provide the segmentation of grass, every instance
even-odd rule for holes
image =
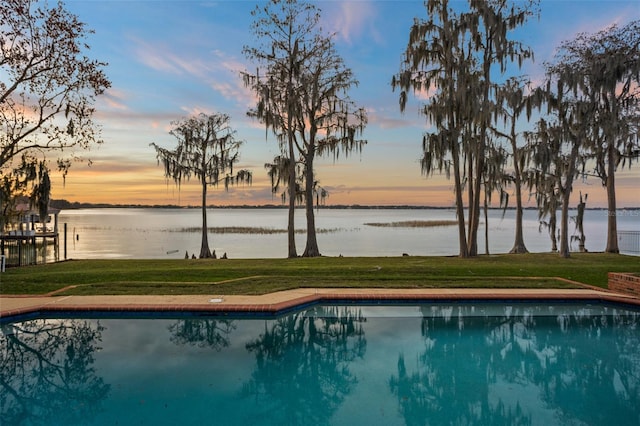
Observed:
[[[87,295],[120,294],[259,294],[304,287],[379,288],[564,288],[580,287],[555,277],[606,288],[608,272],[640,273],[639,257],[593,253],[575,253],[567,260],[555,254],[499,255],[464,259],[453,257],[395,257],[373,258],[348,257],[334,258],[195,260],[77,260],[45,265],[9,269],[0,276],[0,294],[44,294],[73,286],[58,294],[83,294]]]

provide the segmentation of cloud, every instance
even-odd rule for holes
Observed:
[[[623,26],[638,16],[637,4],[633,2],[594,2],[588,6],[579,1],[568,1],[564,3],[558,3],[568,6],[558,13],[551,7],[542,9],[542,20],[538,22],[527,24],[538,28],[535,34],[544,34],[548,36],[536,38],[533,45],[536,55],[536,62],[542,63],[552,61],[558,49],[563,42],[570,41],[580,34],[593,34],[605,30],[613,25]],[[591,8],[586,11],[587,6]],[[600,8],[596,11],[595,7]]]
[[[369,186],[357,185],[353,186],[343,185],[323,185],[329,192],[329,198],[327,204],[352,204],[375,205],[395,205],[399,204],[416,205],[447,206],[452,206],[454,203],[453,193],[451,184],[446,184],[440,185],[422,181],[415,185],[381,185]]]
[[[338,39],[342,40],[350,45],[359,39],[365,37],[378,43],[384,42],[384,38],[378,30],[377,18],[378,14],[373,1],[345,1],[333,3],[336,7],[329,7],[325,16],[323,22],[331,32],[335,32]]]
[[[408,185],[398,186],[388,185],[367,186],[363,185],[351,186],[344,185],[326,186],[329,191],[334,191],[337,193],[343,192],[360,191],[364,192],[367,191],[378,191],[401,192],[424,192],[425,190],[434,191],[451,191],[452,187],[452,184],[436,185],[432,184],[427,186],[425,183],[415,185]]]
[[[433,96],[438,93],[438,88],[435,83],[431,82],[433,83],[427,88],[424,88],[416,89],[412,91],[412,95],[417,99],[421,101],[425,101],[432,97]]]
[[[413,127],[414,125],[410,120],[388,117],[373,114],[369,116],[369,123],[374,125],[378,125],[381,129],[394,129],[408,127]]]
[[[129,109],[126,103],[128,96],[124,91],[113,88],[109,88],[99,98],[98,96],[98,101],[103,103],[106,107],[108,109],[124,111]]]
[[[134,49],[134,57],[140,62],[150,68],[157,71],[179,75],[184,72],[180,63],[181,61],[170,52],[168,48],[160,46],[156,44],[152,44],[140,39],[133,39]]]
[[[383,129],[393,129],[413,127],[420,126],[424,126],[424,121],[418,115],[414,116],[413,113],[411,119],[404,115],[401,115],[397,112],[389,112],[386,108],[378,109],[372,107],[367,108],[368,126],[377,126]]]
[[[240,74],[247,69],[247,64],[217,49],[212,52],[216,62],[217,68],[215,69],[214,78],[211,83],[211,87],[227,99],[233,100],[245,107],[253,106],[257,103],[257,98],[250,88],[245,86]]]
[[[148,162],[142,159],[137,160],[127,156],[111,155],[96,160],[91,167],[85,166],[73,166],[63,186],[61,176],[52,176],[55,189],[54,197],[72,199],[73,201],[123,203],[199,205],[201,198],[201,186],[195,178],[182,182],[179,186],[164,177],[162,166],[158,166],[153,156]],[[210,188],[208,202],[212,204],[238,204],[257,205],[271,203],[277,204],[281,201],[278,195],[272,196],[270,183],[265,173],[254,170],[255,175],[251,186],[242,186],[232,187],[226,192],[222,186],[215,188]]]
[[[135,45],[134,52],[137,59],[146,66],[158,72],[185,77],[193,77],[193,82],[205,84],[224,98],[234,102],[244,108],[255,104],[256,100],[254,95],[250,88],[244,86],[240,72],[248,68],[245,63],[230,55],[218,49],[211,50],[204,55],[200,52],[195,52],[187,50],[177,52],[171,47],[149,43],[139,39],[133,39]]]
[[[234,61],[224,61],[220,63],[221,68],[216,69],[213,74],[210,84],[213,90],[221,94],[225,99],[235,101],[235,103],[244,108],[255,105],[258,100],[250,88],[245,86],[239,72],[247,68]]]
[[[171,121],[176,120],[176,116],[175,112],[154,112],[138,110],[134,111],[124,107],[125,108],[111,110],[98,108],[94,114],[95,118],[102,122],[108,123],[109,130],[140,130],[142,123],[149,123],[150,128],[157,128],[159,123],[163,126]]]
[[[138,39],[134,39],[135,46],[134,51],[135,56],[139,62],[155,71],[182,76],[186,75],[190,75],[200,79],[208,76],[208,72],[211,71],[212,64],[208,63],[199,56],[190,56],[188,51],[181,52],[180,54],[174,52],[171,47],[153,43]]]

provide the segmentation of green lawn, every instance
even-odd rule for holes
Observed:
[[[76,286],[59,294],[260,294],[301,287],[448,288],[498,287],[503,288],[571,288],[572,284],[553,278],[558,277],[606,288],[608,272],[625,272],[640,273],[640,258],[631,256],[588,253],[572,255],[570,259],[564,259],[554,254],[502,255],[462,259],[455,257],[436,257],[334,258],[195,260],[77,260],[45,265],[9,269],[0,276],[0,294],[44,294],[70,286]]]

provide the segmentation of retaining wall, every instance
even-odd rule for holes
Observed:
[[[640,297],[640,276],[632,274],[626,273],[619,273],[609,272],[608,275],[608,288],[613,291],[621,293]]]

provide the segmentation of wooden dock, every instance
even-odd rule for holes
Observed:
[[[59,244],[58,217],[60,210],[56,209],[49,209],[49,215],[44,224],[40,221],[38,213],[25,207],[19,210],[20,214],[17,221],[7,230],[0,234],[0,255],[4,256],[6,267],[31,265],[59,261]]]
[[[59,260],[59,242],[57,233],[48,232],[46,233],[36,233],[32,235],[0,235],[0,254],[5,255],[5,263],[7,267],[31,265],[50,262]]]

